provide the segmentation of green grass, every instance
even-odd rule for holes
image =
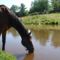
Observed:
[[[6,52],[2,52],[0,49],[0,60],[16,60],[16,58],[10,54]]]
[[[22,21],[25,25],[27,28],[35,29],[60,29],[60,25],[59,27],[60,23],[60,13],[53,13],[51,14],[45,14],[39,15],[27,16],[22,18],[23,20]],[[57,26],[58,24],[58,28]],[[43,27],[44,27],[45,28],[43,28]]]

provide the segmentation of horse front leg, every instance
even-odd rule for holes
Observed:
[[[6,38],[6,32],[5,30],[2,34],[2,49],[4,52],[5,48]]]

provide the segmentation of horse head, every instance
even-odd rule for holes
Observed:
[[[32,36],[31,35],[31,31],[29,29],[28,32],[27,36],[24,36],[22,39],[22,44],[26,47],[29,52],[29,53],[33,53],[34,50],[33,45],[31,40]]]

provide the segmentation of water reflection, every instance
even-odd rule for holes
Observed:
[[[51,33],[47,30],[46,32],[46,30],[42,30],[38,31],[34,30],[33,33],[34,31],[35,36],[40,42],[40,44],[45,45],[46,45],[46,43],[49,37],[49,33]]]
[[[24,59],[22,60],[33,60],[34,56],[34,52],[33,54],[30,54],[26,55]]]
[[[26,55],[26,51],[24,47],[25,46],[22,46],[21,42],[21,38],[18,33],[17,33],[15,29],[12,28],[10,29],[9,30],[6,37],[6,51],[14,55],[15,57],[16,55],[17,60],[60,60],[60,31],[56,30],[51,31],[47,30],[42,30],[36,31],[38,30],[32,30],[33,34],[32,32],[32,40],[34,47],[35,51],[34,49],[34,54]],[[2,43],[2,39],[0,35],[0,49],[1,47]],[[57,47],[58,47],[58,48],[57,49]]]
[[[41,45],[44,45],[45,46],[49,40],[50,41],[52,46],[53,45],[54,47],[59,47],[60,46],[60,31],[59,30],[49,31],[49,30],[39,30],[39,31],[36,31],[36,30],[33,31],[34,32],[35,36],[37,38],[37,40],[39,40]],[[52,36],[52,38],[50,39],[50,36]],[[51,40],[51,41],[50,40]]]
[[[60,31],[54,31],[53,37],[52,40],[52,45],[56,47],[60,47]]]
[[[13,28],[11,28],[8,30],[8,34],[11,33],[12,33],[12,34],[14,37],[18,36],[18,32]]]

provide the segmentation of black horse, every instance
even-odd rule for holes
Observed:
[[[31,41],[31,35],[30,37],[31,31],[29,34],[27,30],[21,22],[21,20],[20,22],[18,18],[12,11],[11,12],[9,8],[4,5],[0,5],[0,34],[2,34],[2,50],[5,50],[6,36],[6,31],[10,28],[12,27],[16,29],[20,35],[22,39],[21,44],[22,42],[22,45],[26,47],[29,52],[29,53],[33,53],[34,50],[33,45]]]

